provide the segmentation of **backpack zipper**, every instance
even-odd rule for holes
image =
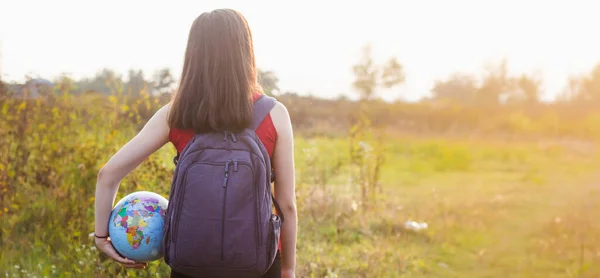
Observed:
[[[227,182],[229,177],[229,165],[231,162],[232,161],[228,160],[225,165],[225,169],[223,185],[224,189],[227,186]]]
[[[228,160],[225,164],[225,168],[223,185],[224,191],[223,195],[222,220],[221,242],[221,259],[224,260],[224,238],[225,229],[226,207],[227,187],[227,183],[229,176],[229,166],[232,161]]]

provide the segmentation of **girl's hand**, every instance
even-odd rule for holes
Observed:
[[[141,263],[125,258],[121,257],[116,251],[113,246],[109,238],[95,238],[95,243],[99,250],[100,250],[112,259],[120,263],[125,267],[130,268],[144,269],[147,267],[147,263]]]

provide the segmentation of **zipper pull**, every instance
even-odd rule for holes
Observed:
[[[233,168],[234,172],[236,172],[238,171],[238,161],[237,160],[233,160],[234,164],[234,170]]]
[[[227,185],[227,183],[229,175],[229,164],[232,162],[228,160],[225,165],[225,170],[223,183],[223,187],[226,187]]]
[[[227,171],[224,176],[223,187],[226,187],[227,185],[228,178],[229,174]]]

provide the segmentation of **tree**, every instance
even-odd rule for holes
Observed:
[[[164,68],[155,73],[153,80],[154,80],[154,90],[160,94],[168,93],[171,89],[171,87],[175,82],[175,80],[171,73],[169,68]]]
[[[110,94],[113,92],[121,92],[123,85],[122,77],[116,73],[112,70],[108,69],[103,69],[97,73],[92,79],[84,78],[76,82],[76,86],[83,92],[90,91],[102,93],[106,94]]]
[[[72,94],[76,92],[77,88],[75,80],[74,80],[66,74],[63,73],[54,81],[55,85],[55,90],[59,93],[61,93]]]
[[[383,67],[382,80],[382,86],[385,88],[390,88],[401,83],[405,82],[405,77],[403,73],[403,69],[401,65],[394,56],[385,63]]]
[[[8,87],[0,78],[0,98],[4,98],[3,97],[8,95]]]
[[[590,74],[580,80],[581,84],[580,85],[580,92],[577,94],[581,95],[582,100],[588,100],[596,102],[600,100],[600,62],[594,68]]]
[[[564,88],[562,92],[558,95],[557,100],[561,102],[571,102],[576,100],[578,92],[581,90],[580,85],[581,83],[579,78],[575,76],[569,76],[566,87]]]
[[[508,64],[506,59],[501,61],[498,65],[488,64],[485,68],[487,73],[484,75],[482,85],[479,90],[477,99],[480,103],[487,104],[496,104],[500,102],[503,97],[507,97],[512,94],[515,87],[514,80],[509,77],[508,72]]]
[[[595,102],[595,103],[600,102],[600,63],[598,63],[592,70],[588,75],[580,76],[581,77],[573,76],[569,77],[567,88],[563,94],[562,98],[569,101],[584,103]]]
[[[352,69],[355,76],[355,80],[352,85],[359,91],[361,99],[366,100],[373,98],[378,87],[385,88],[391,88],[404,82],[405,78],[402,67],[395,57],[390,58],[387,62],[382,65],[375,65],[372,58],[372,50],[371,45],[367,44],[362,48],[362,56],[360,60]]]
[[[360,92],[362,99],[367,99],[371,98],[374,92],[377,85],[377,68],[374,64],[371,55],[371,45],[366,45],[363,49],[363,56],[358,64],[353,67],[353,71],[355,75],[355,80],[353,84],[356,89]]]
[[[434,99],[450,101],[451,102],[465,104],[472,104],[476,103],[478,90],[475,77],[470,75],[459,73],[454,73],[445,81],[436,81],[431,91],[432,91]]]
[[[520,97],[522,101],[528,104],[534,104],[538,102],[540,98],[541,94],[541,80],[538,78],[532,77],[522,74],[520,78],[519,78],[517,82],[517,86],[520,92]]]
[[[147,90],[149,86],[148,87],[148,83],[145,79],[142,70],[135,71],[135,70],[130,69],[128,72],[128,79],[127,83],[125,83],[126,92],[134,96],[136,96],[140,94],[143,90]]]
[[[279,89],[278,84],[279,80],[275,74],[271,71],[264,71],[260,69],[258,71],[258,81],[261,86],[266,94],[270,96],[273,96],[273,91],[275,90],[279,91]]]
[[[504,103],[510,103],[515,104],[515,103],[531,105],[538,103],[541,95],[541,80],[534,76],[530,76],[523,74],[519,77],[508,77],[507,80],[509,91],[504,93],[503,96],[505,100]]]
[[[372,199],[375,190],[378,186],[378,182],[380,173],[380,166],[383,162],[383,151],[380,150],[381,142],[376,142],[376,147],[374,151],[364,143],[372,138],[378,138],[380,141],[383,135],[380,130],[372,124],[369,108],[366,101],[373,99],[378,88],[391,88],[405,81],[405,78],[402,67],[395,57],[390,58],[387,62],[382,65],[377,65],[373,62],[371,45],[367,44],[362,49],[362,56],[359,62],[352,67],[355,77],[353,85],[359,92],[361,100],[359,106],[359,111],[356,119],[356,123],[351,128],[348,136],[350,148],[350,162],[356,170],[353,173],[353,179],[357,181],[361,191],[361,200],[364,208],[368,207],[368,199]]]

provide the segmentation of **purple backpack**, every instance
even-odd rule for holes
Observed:
[[[277,102],[274,98],[263,95],[254,104],[251,127],[239,133],[224,132],[216,133],[196,134],[183,150],[174,160],[176,167],[171,187],[163,237],[164,257],[165,261],[174,271],[192,276],[211,277],[259,277],[266,273],[272,264],[276,255],[280,231],[284,218],[271,192],[271,184],[274,180],[269,155],[255,131]],[[274,204],[278,215],[272,214]]]

